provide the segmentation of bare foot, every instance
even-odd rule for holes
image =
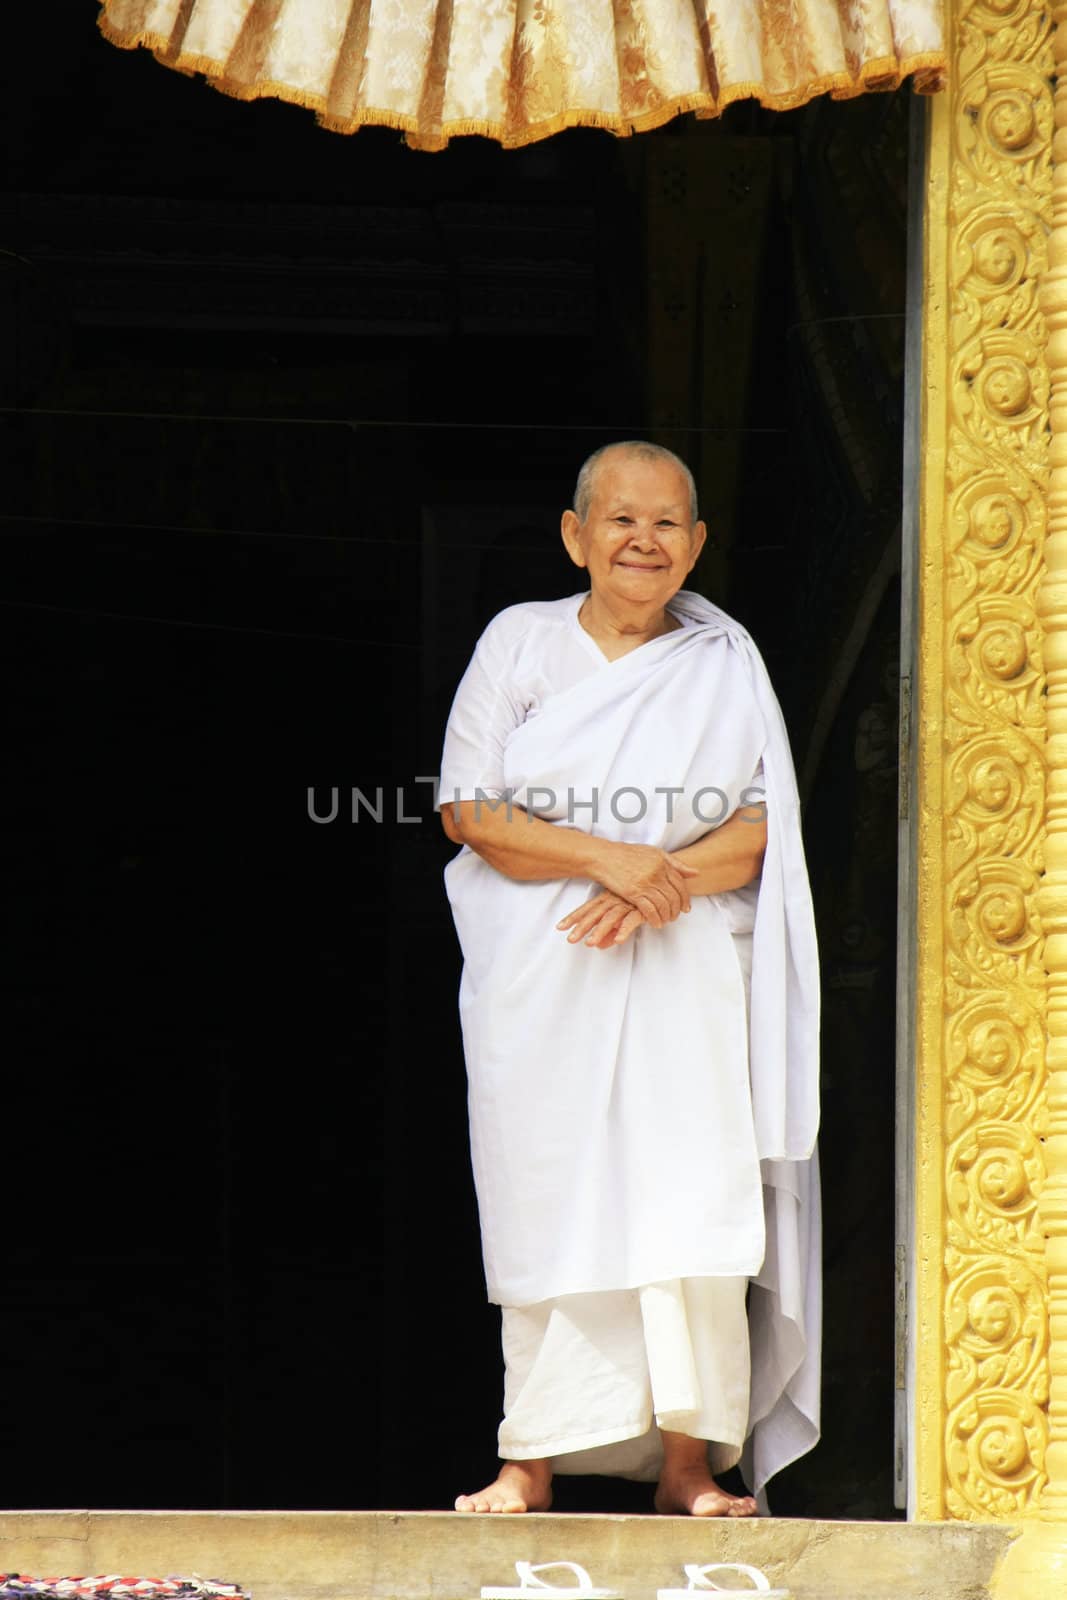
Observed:
[[[755,1499],[750,1496],[733,1496],[719,1486],[706,1466],[702,1464],[670,1471],[665,1469],[655,1493],[654,1502],[656,1511],[661,1514],[686,1514],[702,1517],[722,1517],[739,1518],[759,1515]]]
[[[654,1500],[655,1510],[661,1514],[685,1514],[703,1517],[748,1517],[758,1515],[756,1500],[750,1496],[733,1496],[722,1489],[711,1474],[708,1464],[708,1446],[705,1440],[663,1429],[664,1463]]]
[[[483,1489],[472,1495],[459,1495],[455,1502],[455,1511],[467,1513],[496,1513],[515,1514],[530,1511],[547,1511],[552,1504],[551,1473],[547,1460],[532,1460],[521,1462],[504,1462],[497,1478]]]

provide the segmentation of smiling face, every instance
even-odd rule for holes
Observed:
[[[607,453],[596,470],[591,503],[584,524],[572,510],[563,513],[562,538],[573,562],[588,571],[592,593],[607,602],[661,607],[677,592],[695,563],[706,538],[705,524],[691,521],[689,488],[681,472],[670,461],[620,453]]]

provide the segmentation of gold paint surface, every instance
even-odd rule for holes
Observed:
[[[951,20],[949,92],[931,110],[924,226],[924,319],[919,650],[920,729],[916,1163],[918,1514],[925,1519],[1016,1520],[1033,1506],[1044,1484],[1049,1374],[1046,1262],[1038,1205],[1045,1168],[1040,1132],[1046,1115],[1046,977],[1038,895],[1045,839],[1045,669],[1039,611],[1049,474],[1049,379],[1039,285],[1046,267],[1052,204],[1052,31],[1047,12],[1025,0],[965,0]]]

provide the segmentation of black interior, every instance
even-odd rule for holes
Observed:
[[[485,1302],[466,1143],[465,1085],[455,1002],[460,963],[440,879],[450,851],[427,800],[451,693],[482,625],[503,604],[582,588],[558,546],[558,521],[583,456],[608,439],[651,435],[693,463],[713,540],[692,581],[751,626],[781,692],[800,770],[825,972],[826,1441],[778,1482],[773,1507],[804,1516],[892,1516],[893,1012],[895,945],[896,715],[907,94],[770,114],[740,103],[718,122],[679,121],[630,141],[576,131],[513,154],[473,138],[421,155],[385,129],[338,137],[277,102],[240,104],[99,38],[90,15],[54,4],[49,82],[13,107],[0,260],[3,585],[0,595],[10,753],[4,1181],[0,1502],[9,1506],[442,1508],[492,1469],[501,1384],[496,1314]],[[578,1479],[560,1483],[560,1509],[650,1510],[648,1487]],[[350,820],[353,788],[383,810]]]

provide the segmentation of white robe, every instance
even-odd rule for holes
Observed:
[[[466,848],[448,865],[446,883],[465,960],[460,1005],[470,1089],[471,1146],[490,1299],[514,1308],[577,1294],[704,1276],[749,1276],[752,1385],[747,1474],[755,1489],[818,1436],[819,1236],[816,1169],[818,985],[814,934],[792,765],[781,714],[758,653],[743,629],[700,597],[682,591],[669,606],[684,626],[609,663],[577,620],[583,596],[509,608],[486,629],[456,696],[445,744],[438,803],[493,798],[605,837],[679,850],[753,798],[745,793],[762,762],[768,801],[768,844],[758,890],[695,898],[691,913],[607,952],[570,945],[554,925],[591,893],[582,880],[515,883]],[[754,929],[750,1027],[733,932]]]

